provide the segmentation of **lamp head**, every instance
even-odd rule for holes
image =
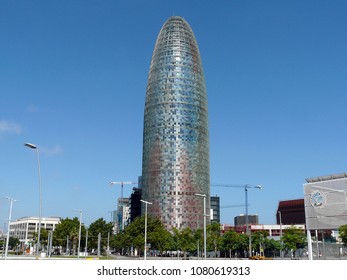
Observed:
[[[24,144],[27,148],[28,147],[32,149],[37,149],[37,146],[31,143],[26,143]]]
[[[194,196],[205,197],[206,197],[206,194],[195,193]]]

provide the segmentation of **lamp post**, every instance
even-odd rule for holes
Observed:
[[[79,234],[78,245],[78,249],[77,258],[79,258],[80,252],[81,235],[81,231],[82,219],[82,212],[84,211],[80,210],[72,210],[75,212],[79,212],[80,214],[79,223],[80,221],[79,230]]]
[[[87,250],[88,246],[88,228],[86,228],[86,238],[85,253],[85,259],[87,256],[88,248]]]
[[[278,211],[279,216],[280,228],[280,238],[281,246],[280,253],[280,257],[283,258],[282,243],[282,222],[281,211]]]
[[[196,196],[203,197],[203,205],[204,211],[203,209],[204,221],[204,230],[203,228],[204,232],[204,258],[206,261],[206,194],[195,193],[194,195]]]
[[[145,235],[144,250],[144,260],[146,260],[147,248],[147,206],[148,204],[152,204],[153,203],[143,200],[139,200],[144,203],[145,203]]]
[[[8,249],[9,243],[10,227],[10,223],[12,214],[12,210],[13,202],[14,202],[18,201],[12,198],[6,197],[6,199],[10,200],[10,207],[8,223],[6,243],[5,255],[4,258],[7,259]]]
[[[42,214],[42,187],[40,169],[39,150],[37,146],[31,143],[25,143],[24,145],[29,148],[36,150],[37,158],[38,169],[39,187],[39,217],[38,234],[38,238],[36,252],[36,258],[40,257],[39,256],[40,244],[41,224]]]
[[[252,255],[252,247],[251,234],[251,230],[249,229],[249,225],[248,208],[248,189],[252,188],[256,188],[260,190],[263,188],[259,185],[251,185],[247,184],[244,186],[245,194],[245,201],[246,221],[246,234],[248,235],[249,241],[249,250],[248,254],[250,258]]]

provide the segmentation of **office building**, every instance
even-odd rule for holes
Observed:
[[[128,225],[130,214],[129,198],[118,198],[118,205],[116,213],[116,221],[114,225],[114,232],[117,233],[118,233],[124,230],[124,228]]]
[[[160,219],[168,230],[187,227],[194,229],[203,224],[203,198],[194,195],[198,193],[206,196],[206,213],[210,214],[210,187],[208,114],[207,99],[203,69],[197,42],[190,26],[183,18],[174,15],[165,22],[158,35],[152,57],[148,78],[144,115],[143,148],[142,176],[143,190],[143,200],[151,202],[148,206],[148,214]]]
[[[131,194],[129,199],[130,207],[130,212],[129,221],[130,223],[134,221],[137,217],[141,216],[141,205],[142,193],[142,189],[140,188],[133,188],[132,194]]]
[[[220,223],[220,197],[218,196],[211,196],[211,213],[210,215],[211,219],[211,223]]]
[[[36,233],[37,235],[39,224],[39,217],[24,217],[14,221],[10,222],[10,232],[9,230],[10,237],[18,238],[22,244],[27,244],[33,241]],[[41,217],[41,229],[44,229],[48,231],[53,231],[58,223],[62,220],[58,217]]]
[[[246,215],[242,215],[244,214],[234,217],[234,225],[237,226],[246,225],[247,221],[246,220]],[[258,215],[248,215],[248,224],[251,225],[251,224],[255,225],[259,224],[259,220]]]

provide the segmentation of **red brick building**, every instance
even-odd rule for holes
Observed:
[[[305,214],[304,199],[294,199],[296,200],[292,200],[280,201],[279,203],[277,212],[276,216],[277,224],[280,224],[280,222],[284,225],[305,224]]]

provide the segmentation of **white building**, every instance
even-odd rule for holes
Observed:
[[[14,237],[19,239],[21,243],[26,244],[33,240],[35,232],[38,232],[39,222],[39,217],[24,217],[14,221],[10,222],[10,232],[9,230],[10,237]],[[60,222],[61,218],[57,217],[41,217],[41,229],[45,229],[48,231],[53,231],[58,223]]]
[[[249,229],[250,229],[252,234],[258,231],[267,231],[269,235],[268,236],[272,238],[275,237],[274,239],[278,239],[280,236],[282,231],[282,235],[284,231],[284,230],[288,229],[294,226],[294,227],[299,229],[305,232],[305,225],[301,224],[293,225],[277,225],[279,224],[271,225],[258,224],[256,225],[253,224],[249,225]],[[246,226],[244,225],[240,226],[222,225],[221,229],[223,233],[228,230],[234,230],[235,232],[242,233],[246,232]]]

